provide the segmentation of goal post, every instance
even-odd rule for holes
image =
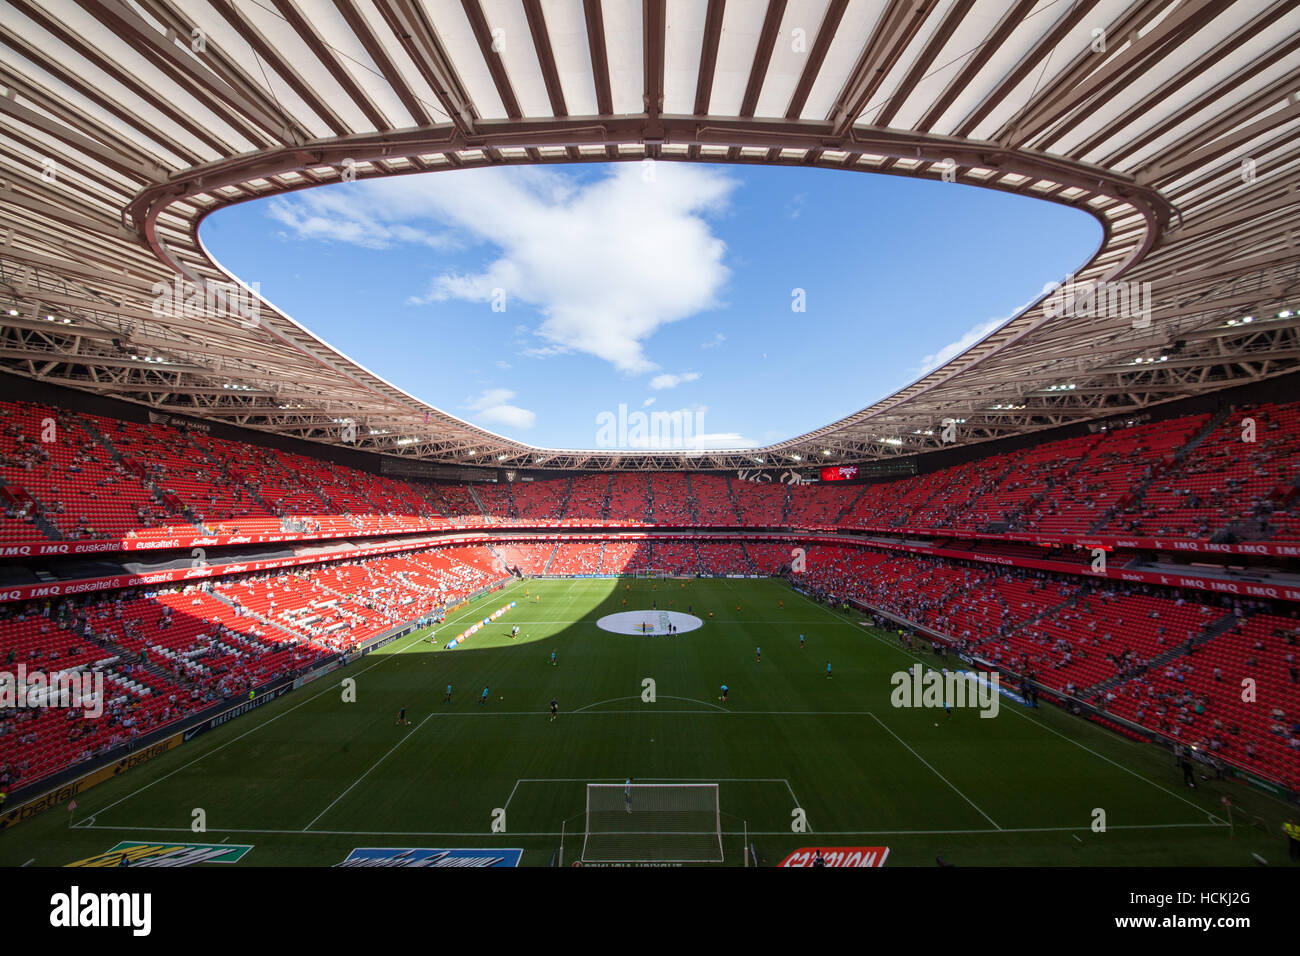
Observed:
[[[633,863],[638,862],[723,862],[723,853],[718,783],[588,783],[586,794],[585,831],[581,859],[585,862]]]

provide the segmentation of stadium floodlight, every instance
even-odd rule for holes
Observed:
[[[587,787],[586,826],[581,859],[585,862],[723,862],[718,783],[589,783]]]

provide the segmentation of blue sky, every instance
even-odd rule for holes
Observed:
[[[1102,230],[1091,216],[1052,203],[954,184],[812,169],[725,166],[661,162],[459,170],[333,185],[238,205],[207,218],[201,238],[217,261],[315,334],[396,385],[437,407],[499,434],[543,447],[597,448],[597,421],[602,412],[689,410],[698,426],[697,447],[750,447],[797,436],[885,397],[973,343],[1082,264],[1097,248]],[[801,289],[806,311],[793,311]]]

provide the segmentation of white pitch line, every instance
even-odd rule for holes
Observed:
[[[307,831],[332,808],[405,742],[416,734],[436,713],[440,716],[446,716],[434,710],[428,714],[416,727],[395,744],[368,769],[360,776],[305,827],[303,829],[303,833]],[[569,590],[570,592],[576,582],[576,578]],[[534,712],[527,712],[531,716]],[[565,591],[566,598],[569,592]]]
[[[730,778],[710,777],[688,778],[674,777],[670,778],[636,777],[637,781],[665,783],[677,782],[688,783],[784,783],[792,798],[795,808],[799,806],[798,800],[787,778]],[[516,793],[520,784],[551,783],[588,783],[621,782],[625,777],[606,778],[592,777],[580,778],[518,778],[503,808],[508,808]]]
[[[767,711],[749,710],[741,711],[718,708],[713,710],[683,709],[655,710],[649,707],[629,709],[593,711],[589,710],[576,710],[560,715],[594,717],[609,715],[650,714],[661,716],[692,715],[727,716],[849,716],[862,717],[871,715],[871,711]],[[513,711],[439,712],[444,717],[535,717],[549,712],[542,708],[537,710],[523,711]]]
[[[596,625],[600,618],[577,618],[566,621],[549,620],[543,621],[527,621],[513,620],[512,624],[540,626],[550,626],[560,624],[567,626],[578,625]],[[789,619],[776,621],[758,620],[729,620],[718,622],[730,625],[787,625],[801,623],[812,623],[813,619]],[[645,608],[631,609],[628,613],[639,611],[650,613],[661,611],[666,611],[684,614],[690,613],[678,611],[674,608],[661,609]],[[638,636],[637,633],[618,636]],[[701,621],[706,625],[709,619],[705,618]],[[682,632],[683,635],[692,632]]]
[[[975,809],[999,831],[1003,828],[959,789],[953,784],[900,737],[877,717],[872,713],[871,718],[897,741],[910,752],[964,800]]]
[[[1019,716],[1044,729],[1145,782],[1201,812],[1209,813],[1201,807],[1179,794],[1167,788],[1148,777],[1095,751],[1078,741],[1014,708],[1007,708],[1010,712]],[[914,662],[927,666],[920,658],[915,657],[908,651],[884,639],[877,634],[869,632],[869,636],[891,649],[903,655]],[[848,623],[832,610],[795,591],[798,596],[843,623]],[[1210,816],[1219,821],[1218,825],[1226,825],[1226,822],[1210,813]]]
[[[576,714],[604,704],[628,700],[641,700],[639,694],[617,698],[591,703],[570,712],[570,714]],[[690,698],[665,695],[656,695],[656,699],[661,698],[667,700],[680,700],[704,705],[723,712],[732,712],[716,704],[706,701]],[[674,711],[667,711],[669,713],[674,713]],[[677,714],[683,711],[675,711]]]
[[[174,770],[140,787],[113,803],[96,811],[95,815],[106,812],[157,784],[205,759],[215,753],[274,722],[323,695],[337,690],[339,685],[331,683],[312,696],[306,698],[276,716],[257,724],[238,736],[198,756]],[[398,654],[403,653],[421,642],[418,629],[412,636],[416,640],[397,651],[381,655],[372,663],[355,674],[346,676],[358,677],[372,669],[396,658]],[[468,619],[468,614],[457,618],[457,621]],[[509,585],[502,591],[507,591],[514,585]]]
[[[789,779],[781,778],[790,794],[793,801],[793,809],[803,810],[801,805],[788,780]],[[805,812],[804,821],[809,833],[815,832],[813,827],[808,823],[806,814]]]
[[[644,777],[638,776],[633,779],[639,781],[665,783],[677,782],[688,783],[717,783],[734,782],[784,783],[789,787],[788,781],[784,778],[731,778],[709,777],[687,778],[676,777],[668,778]],[[519,783],[573,783],[577,782],[588,783],[621,782],[627,779],[626,777],[572,777],[570,778],[519,778],[516,782],[516,789]]]
[[[415,831],[295,830],[248,828],[208,828],[207,833],[250,834],[300,836],[396,836],[471,837],[476,838],[559,837],[562,831],[540,831],[493,833],[485,831]],[[850,830],[821,831],[822,836],[883,835],[1001,835],[1023,833],[1066,833],[1091,832],[1090,826],[1064,826],[1058,827],[936,829]],[[1201,823],[1166,823],[1156,824],[1108,825],[1107,830],[1219,829],[1219,824]],[[145,832],[191,833],[190,827],[152,827],[125,825],[97,825],[88,829]],[[721,831],[724,836],[740,835],[790,837],[797,835],[788,830],[768,831]],[[698,831],[702,835],[715,835],[718,831]]]
[[[507,809],[517,790],[521,779],[516,779],[515,785],[512,789],[510,794],[503,805],[503,809]]]
[[[308,830],[335,805],[391,755],[398,748],[417,733],[437,712],[435,711],[429,713],[415,728],[405,735],[396,743],[368,769],[362,774],[318,815],[307,825],[303,828],[304,832]]]
[[[787,778],[781,778],[782,782],[784,782],[791,795],[795,807],[800,807],[800,804]]]
[[[1078,741],[1073,739],[1042,722],[1034,719],[1027,714],[1019,713],[1015,708],[1010,708],[1011,712],[1078,747],[1092,754],[1102,760],[1150,784],[1158,789],[1190,806],[1200,812],[1206,813],[1212,818],[1218,821],[1218,825],[1228,825],[1225,821],[1177,793],[1123,765],[1095,751]]]

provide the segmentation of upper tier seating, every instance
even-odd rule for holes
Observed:
[[[129,537],[174,537],[189,531],[217,534],[300,531],[338,537],[426,530],[448,521],[459,527],[605,522],[623,525],[695,526],[830,527],[968,532],[1026,531],[1055,534],[1136,534],[1202,538],[1228,531],[1243,539],[1300,540],[1300,494],[1294,464],[1300,452],[1300,402],[1233,409],[1207,431],[1212,416],[1202,414],[1054,440],[908,478],[865,484],[790,485],[702,473],[615,473],[532,481],[422,484],[398,481],[296,454],[217,438],[197,430],[133,423],[22,402],[0,403],[6,422],[0,433],[0,542]],[[52,441],[39,441],[47,422],[52,425]]]

